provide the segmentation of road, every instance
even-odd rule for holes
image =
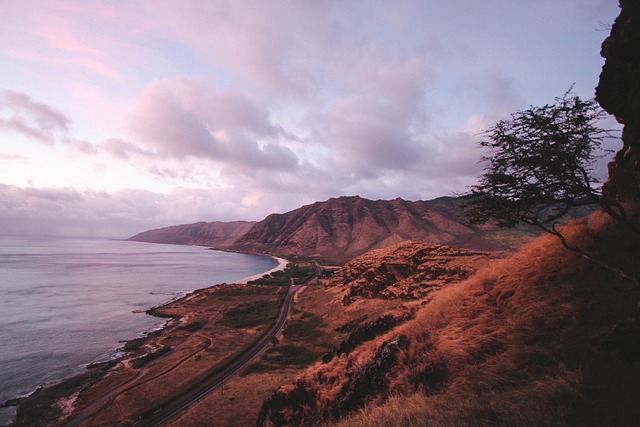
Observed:
[[[284,328],[295,294],[306,285],[304,284],[290,286],[277,318],[271,328],[256,342],[222,371],[206,379],[190,390],[175,398],[164,406],[156,409],[150,414],[146,414],[134,425],[138,427],[157,426],[163,425],[178,415],[190,406],[221,386],[240,370],[251,362],[270,346],[272,337],[278,335]],[[320,269],[316,263],[316,274],[305,281],[305,283],[318,277]]]

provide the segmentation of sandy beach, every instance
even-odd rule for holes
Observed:
[[[287,265],[289,261],[285,259],[273,256],[272,258],[276,259],[278,262],[277,266],[265,272],[252,276],[242,279],[235,283],[242,284],[246,284],[250,281],[258,279],[265,275],[271,274],[277,271],[284,270]]]

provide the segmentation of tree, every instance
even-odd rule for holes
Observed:
[[[615,217],[624,218],[625,212],[616,201],[605,198],[598,188],[591,186],[597,181],[591,176],[593,163],[601,156],[601,143],[611,132],[597,126],[597,121],[606,115],[594,100],[583,101],[569,90],[562,98],[556,98],[554,104],[534,107],[512,114],[510,120],[502,120],[481,134],[485,137],[478,144],[488,149],[490,154],[481,159],[488,163],[478,184],[472,187],[468,196],[470,211],[473,221],[479,223],[494,220],[501,226],[513,226],[519,222],[540,226],[550,231],[556,221],[567,214],[571,207],[593,205],[598,205]]]
[[[272,343],[273,347],[275,347],[281,343],[275,335],[270,338],[270,342]]]
[[[467,196],[467,209],[473,223],[483,223],[493,219],[499,226],[513,227],[520,222],[537,226],[559,238],[564,246],[601,265],[610,268],[580,249],[570,245],[557,227],[557,222],[568,214],[573,207],[597,205],[617,220],[628,224],[624,208],[615,200],[604,196],[599,188],[592,186],[596,181],[592,176],[592,168],[596,160],[602,156],[601,144],[605,138],[611,136],[611,131],[598,127],[597,122],[606,115],[594,100],[582,100],[569,89],[562,98],[555,98],[555,104],[534,107],[512,114],[510,120],[502,120],[481,134],[484,138],[478,143],[490,152],[482,160],[488,163],[480,179]]]

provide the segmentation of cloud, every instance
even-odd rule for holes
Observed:
[[[0,153],[0,159],[4,160],[15,161],[24,161],[28,159],[24,156],[16,154],[12,154]]]
[[[137,108],[130,120],[130,126],[135,136],[148,146],[158,151],[159,154],[171,157],[208,157],[215,158],[218,153],[218,144],[202,119],[198,115],[191,106],[183,104],[179,98],[180,94],[173,92],[169,86],[162,82],[157,82],[146,87],[139,101]]]
[[[0,91],[0,110],[7,110],[10,115],[9,117],[0,117],[0,129],[4,129],[19,133],[30,138],[46,144],[54,144],[56,135],[64,135],[68,133],[71,120],[62,112],[46,104],[34,101],[27,94],[6,90]]]
[[[151,157],[153,154],[133,143],[116,138],[110,138],[101,144],[102,149],[112,156],[123,160],[127,160],[134,156]]]
[[[426,136],[430,131],[430,108],[425,89],[431,84],[432,72],[430,66],[416,55],[397,58],[379,52],[373,59],[362,59],[350,73],[346,86],[350,89],[346,95],[337,97],[320,111],[310,111],[305,123],[313,132],[314,140],[330,149],[330,156],[340,163],[342,168],[352,171],[356,178],[374,178],[391,172],[412,169],[424,161],[424,153],[428,143]]]
[[[259,169],[295,169],[298,162],[295,153],[280,141],[291,136],[280,127],[271,123],[268,108],[239,90],[220,90],[199,80],[184,77],[172,80],[166,79],[153,82],[145,87],[129,120],[129,125],[135,139],[158,157],[186,160],[190,158],[202,158],[250,173]],[[112,143],[106,145],[113,153],[136,152],[130,144],[125,148],[122,143]],[[142,154],[145,150],[139,149],[137,154]]]
[[[370,198],[427,199],[462,191],[478,177],[482,152],[475,147],[476,134],[517,110],[551,101],[574,81],[581,94],[591,91],[601,66],[598,50],[604,34],[594,30],[618,11],[612,2],[542,1],[525,7],[518,2],[470,2],[463,8],[444,2],[395,1],[392,6],[381,0],[340,2],[275,0],[256,2],[166,0],[93,4],[69,1],[8,4],[0,34],[7,42],[0,49],[6,64],[3,76],[15,91],[0,94],[0,130],[19,134],[48,145],[22,144],[22,138],[6,138],[11,145],[3,150],[22,158],[0,157],[5,167],[4,183],[87,187],[112,191],[60,189],[43,193],[4,189],[6,203],[31,203],[35,227],[105,229],[132,230],[201,220],[252,219],[334,196],[358,194]],[[5,210],[15,225],[24,223],[31,213]],[[64,105],[64,113],[52,107]]]
[[[168,194],[132,189],[109,192],[68,188],[26,188],[0,184],[0,234],[94,236],[124,238],[148,229],[205,220],[260,220],[273,211],[288,210],[286,202],[282,195],[254,192],[248,189],[241,190],[201,189],[178,189]],[[265,210],[265,204],[255,203],[261,197],[267,197],[269,211]]]

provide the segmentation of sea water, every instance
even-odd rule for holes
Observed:
[[[39,386],[56,382],[81,372],[87,364],[108,360],[115,355],[123,343],[161,325],[165,320],[147,315],[144,311],[194,290],[226,282],[230,283],[269,270],[277,265],[277,261],[269,257],[214,251],[199,247],[155,244],[102,239],[0,236],[0,402],[30,393]],[[15,415],[15,408],[0,408],[0,426],[10,423]]]

